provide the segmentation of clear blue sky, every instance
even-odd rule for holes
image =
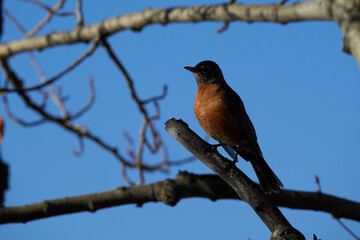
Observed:
[[[238,23],[231,23],[228,30],[221,34],[215,34],[223,23],[213,23],[154,25],[145,28],[140,32],[124,31],[110,37],[109,41],[135,81],[135,88],[143,99],[161,93],[164,83],[169,87],[168,96],[160,103],[161,119],[155,124],[168,147],[171,160],[189,156],[188,152],[167,134],[164,128],[164,122],[173,117],[182,119],[201,136],[206,136],[193,115],[193,106],[196,90],[196,83],[193,75],[182,68],[207,59],[216,61],[220,66],[228,83],[242,98],[256,129],[260,145],[267,161],[288,189],[315,191],[314,173],[319,176],[323,192],[360,202],[359,177],[360,161],[360,74],[355,58],[340,51],[343,37],[337,25],[331,22],[308,22],[283,25],[268,23]],[[164,239],[270,239],[270,232],[252,210],[243,202],[232,200],[185,199],[175,207],[168,207],[161,203],[149,203],[140,208],[130,205],[100,210],[95,213],[80,213],[33,221],[25,224],[9,224],[0,226],[0,238],[5,240],[26,239]],[[6,205],[15,206],[51,199],[110,190],[126,184],[122,178],[120,165],[112,156],[90,142],[85,141],[85,153],[80,157],[73,156],[70,151],[78,148],[77,137],[50,123],[32,128],[21,127],[5,116],[6,130],[4,141],[1,147],[3,157],[10,166],[10,190],[6,192]],[[137,142],[142,120],[122,76],[100,47],[93,56],[60,81],[64,92],[70,96],[67,106],[74,112],[87,102],[88,94],[87,77],[92,76],[95,82],[97,96],[94,108],[78,121],[108,142],[119,147],[123,154],[128,146],[121,133],[125,128]],[[162,7],[187,6],[222,2],[201,0],[193,1],[107,1],[84,1],[85,24],[92,24],[112,16],[144,10],[148,7]],[[328,214],[318,212],[286,209],[280,208],[288,220],[308,238],[314,233],[321,239],[351,239],[350,235]],[[55,47],[35,54],[48,77],[55,75],[87,49],[90,45],[76,45]],[[5,0],[4,8],[11,12],[27,29],[31,29],[46,14],[41,10],[21,1]],[[10,62],[29,86],[39,82],[26,53],[11,58]],[[181,170],[197,173],[212,173],[202,163],[196,162],[171,169],[169,174],[154,173],[145,175],[146,183],[172,178]],[[57,18],[39,34],[73,29],[75,22],[75,17]],[[26,109],[18,98],[10,96],[12,111],[24,120],[38,119],[36,115]],[[21,33],[5,18],[2,42],[22,38]],[[237,165],[255,180],[254,174],[248,163],[242,161]],[[350,228],[360,235],[360,223],[344,220]],[[146,153],[146,162],[159,162],[161,155],[152,156]],[[76,1],[66,3],[65,10],[73,9]],[[1,72],[0,79],[3,85],[5,75]],[[136,179],[136,173],[131,171],[130,176]],[[4,116],[4,110],[1,104],[0,113]],[[50,103],[49,109],[55,111]],[[57,1],[45,1],[53,4]]]

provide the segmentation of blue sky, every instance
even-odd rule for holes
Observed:
[[[182,118],[200,136],[206,136],[193,115],[193,104],[196,92],[196,83],[193,75],[182,68],[209,59],[219,64],[229,85],[241,96],[257,132],[259,143],[266,160],[288,189],[315,191],[314,173],[319,176],[323,192],[360,202],[359,180],[360,158],[360,74],[355,58],[341,52],[342,34],[337,25],[331,22],[307,22],[282,25],[270,23],[231,23],[228,30],[221,34],[216,33],[223,23],[207,22],[147,26],[141,32],[123,31],[110,37],[109,41],[135,82],[135,87],[140,97],[144,99],[161,93],[165,83],[168,87],[168,96],[160,102],[161,118],[155,125],[168,148],[171,161],[185,157],[190,154],[165,132],[164,123],[171,118]],[[161,203],[147,203],[141,208],[131,205],[111,208],[92,213],[80,213],[34,221],[24,224],[9,224],[0,226],[1,239],[140,239],[225,239],[234,237],[238,239],[268,239],[271,233],[245,202],[231,200],[185,199],[175,207],[168,207]],[[78,148],[77,137],[50,123],[31,128],[25,128],[14,123],[5,114],[6,128],[5,137],[1,149],[3,158],[10,166],[10,190],[6,192],[6,205],[15,206],[51,199],[110,190],[126,184],[121,175],[121,168],[116,159],[91,142],[85,140],[85,153],[80,157],[72,156],[71,151]],[[103,49],[99,48],[94,55],[58,82],[70,99],[67,106],[73,113],[86,103],[89,93],[87,80],[90,75],[94,78],[97,96],[94,107],[78,121],[106,141],[119,148],[123,155],[128,145],[121,132],[126,129],[137,143],[142,120],[123,78]],[[106,0],[100,4],[96,1],[84,1],[85,24],[92,24],[116,15],[141,11],[147,8],[201,5],[222,3],[218,1],[158,1],[151,3],[147,1],[122,2]],[[286,218],[310,240],[315,232],[320,239],[351,239],[350,235],[327,213],[280,208]],[[61,46],[35,53],[47,77],[55,75],[90,47],[86,43],[69,46]],[[5,0],[4,7],[15,16],[27,29],[31,29],[46,13],[26,2]],[[29,86],[40,82],[25,52],[10,59],[10,63]],[[145,182],[149,183],[175,177],[179,169],[195,173],[212,173],[201,162],[196,161],[171,169],[170,174],[152,173],[145,175]],[[75,17],[53,19],[39,34],[72,29],[75,25]],[[12,111],[24,120],[38,119],[16,96],[9,96]],[[6,42],[24,37],[6,18],[2,40]],[[237,166],[252,178],[257,179],[248,163],[241,161]],[[343,220],[359,236],[360,225],[355,221]],[[145,153],[145,161],[149,163],[159,162],[161,154],[155,156]],[[65,10],[73,10],[76,0],[65,4]],[[134,181],[137,177],[135,171],[128,173]],[[56,112],[56,108],[49,103],[49,110]],[[0,105],[0,114],[4,115],[4,107]],[[0,80],[3,85],[4,76],[1,71]],[[51,6],[57,1],[47,1]]]

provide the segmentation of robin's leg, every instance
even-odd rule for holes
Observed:
[[[233,162],[235,165],[238,161],[239,150],[239,146],[237,144],[236,148],[236,152],[234,160],[233,158]]]
[[[239,150],[239,146],[236,146],[236,151],[235,156],[233,160],[234,161],[232,161],[227,165],[225,169],[226,171],[230,170],[234,165],[235,167],[235,165],[238,161]]]

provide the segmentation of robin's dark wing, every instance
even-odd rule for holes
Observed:
[[[249,141],[249,145],[256,149],[261,156],[262,154],[260,148],[257,141],[257,137],[255,129],[247,113],[246,112],[244,105],[239,95],[228,86],[226,86],[227,90],[227,101],[229,105],[229,109],[240,126],[241,129],[243,134],[245,135],[244,138],[245,139]]]

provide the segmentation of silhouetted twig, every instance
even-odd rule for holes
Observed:
[[[360,238],[345,225],[339,218],[334,217],[345,230],[352,236],[357,240],[360,240]]]
[[[315,174],[314,176],[315,180],[315,182],[317,186],[318,187],[317,192],[321,193],[321,188],[320,181],[319,177]]]
[[[73,63],[71,65],[55,76],[47,80],[41,84],[31,87],[25,88],[20,89],[27,92],[41,89],[48,85],[52,84],[53,83],[68,73],[76,67],[84,60],[92,54],[97,48],[99,43],[99,39],[95,39],[93,43],[89,49],[83,54]],[[0,93],[5,92],[15,92],[20,90],[18,89],[0,88]]]
[[[144,178],[142,165],[144,146],[147,146],[151,153],[156,153],[162,143],[160,139],[159,135],[154,126],[153,121],[159,118],[160,115],[158,106],[157,101],[163,99],[166,95],[168,87],[164,86],[163,93],[159,96],[153,97],[146,100],[142,101],[137,94],[134,86],[134,82],[130,76],[126,69],[119,59],[115,54],[111,47],[104,37],[101,41],[103,47],[104,47],[110,58],[118,68],[125,78],[126,82],[128,85],[132,99],[134,100],[143,118],[143,122],[140,131],[140,137],[135,156],[135,164],[138,170],[139,174],[140,183],[143,183]],[[153,102],[155,106],[155,116],[150,117],[144,105],[150,102]],[[151,133],[152,139],[152,146],[148,143],[150,142],[146,136],[147,128],[149,128]]]

